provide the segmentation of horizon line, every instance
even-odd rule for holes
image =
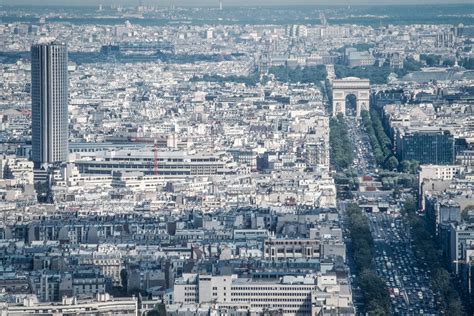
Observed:
[[[404,4],[396,3],[390,3],[370,2],[370,0],[366,3],[348,4],[304,4],[300,3],[292,4],[281,4],[277,5],[273,4],[261,4],[257,5],[247,4],[239,4],[241,5],[233,4],[225,5],[224,8],[235,8],[250,7],[254,8],[265,7],[350,7],[373,6],[381,7],[382,6],[445,6],[468,5],[472,5],[468,2],[447,2],[427,3],[423,4],[417,3],[402,3]],[[105,7],[119,6],[123,8],[132,8],[137,7],[140,5],[126,4],[121,4],[117,5],[113,4],[98,4],[94,5],[90,4],[70,4],[72,3],[64,4],[15,4],[6,3],[0,4],[0,8],[5,7],[86,7],[95,8],[101,5]],[[182,4],[180,5],[174,5],[175,8],[218,8],[218,5],[212,5],[204,4],[199,6],[193,5]],[[158,8],[168,8],[173,5],[158,5]],[[157,6],[152,4],[144,4],[143,7],[152,7]]]

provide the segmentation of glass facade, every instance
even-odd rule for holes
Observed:
[[[454,144],[455,144],[454,137],[447,132],[440,131],[438,132],[415,132],[403,135],[398,147],[397,150],[400,161],[407,160],[415,160],[423,164],[433,164],[446,165],[453,164],[455,155]]]

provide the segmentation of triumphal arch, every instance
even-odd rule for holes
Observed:
[[[337,115],[339,113],[346,114],[346,101],[348,96],[354,95],[356,100],[356,116],[360,118],[361,110],[369,110],[370,88],[370,81],[367,79],[362,79],[355,77],[348,77],[346,78],[333,80],[333,84],[332,88],[333,98],[332,110],[333,116]]]

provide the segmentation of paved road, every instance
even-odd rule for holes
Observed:
[[[391,300],[391,310],[393,315],[438,315],[435,300],[435,296],[430,287],[428,272],[424,266],[419,267],[411,243],[409,229],[398,215],[391,215],[383,213],[375,213],[373,214],[368,214],[370,225],[375,245],[375,265],[377,274],[381,277],[386,284],[390,292]]]
[[[382,278],[390,292],[391,302],[391,315],[440,315],[437,311],[435,295],[430,287],[428,272],[425,267],[419,267],[414,254],[410,238],[409,228],[398,215],[382,213],[368,213],[368,217],[375,246],[375,263],[376,273]],[[368,136],[362,123],[359,119],[352,117],[347,117],[350,137],[353,141],[355,158],[352,168],[359,176],[371,173],[376,173],[376,164]],[[347,218],[345,214],[346,201],[339,201],[338,205],[341,215],[348,251],[351,249],[351,243],[347,229]],[[353,288],[354,302],[360,313],[364,310],[361,294],[356,280],[352,280]],[[355,268],[352,259],[349,255],[348,265],[354,275]]]
[[[359,176],[367,174],[373,172],[376,166],[375,161],[369,139],[366,132],[361,120],[354,117],[346,117],[348,127],[350,140],[351,138],[353,142],[354,160],[352,165],[352,169],[356,171]]]

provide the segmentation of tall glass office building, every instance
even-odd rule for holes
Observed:
[[[54,42],[36,44],[31,47],[31,89],[32,111],[32,158],[36,167],[58,163],[67,161],[68,153],[68,76],[67,69],[68,61],[66,45]]]
[[[448,131],[425,131],[421,130],[419,131],[411,131],[397,136],[397,155],[400,161],[407,160],[413,160],[417,161],[421,164],[429,164],[450,165],[454,163],[455,153],[455,139]]]

